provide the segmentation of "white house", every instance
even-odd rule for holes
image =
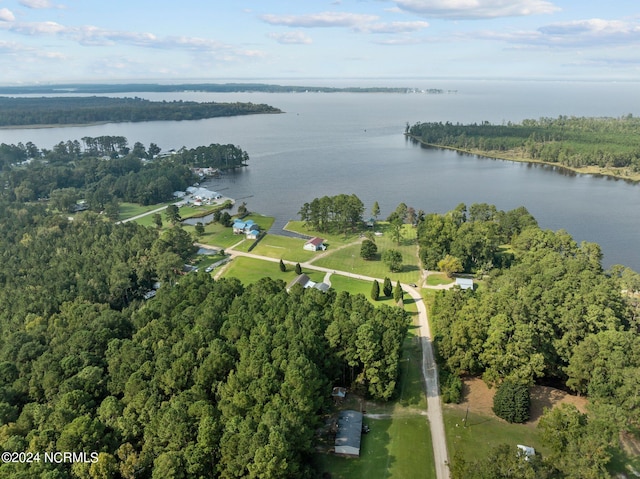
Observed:
[[[323,239],[318,237],[314,237],[309,240],[304,244],[303,249],[310,251],[326,250],[326,246]]]

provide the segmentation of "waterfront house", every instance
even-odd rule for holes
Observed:
[[[318,237],[314,237],[309,240],[304,244],[303,249],[310,251],[317,251],[322,250],[322,251],[326,250],[326,246],[323,239]]]

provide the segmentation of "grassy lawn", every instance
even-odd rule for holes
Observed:
[[[427,285],[434,286],[446,284],[450,284],[454,282],[454,279],[449,278],[443,273],[430,273],[427,278]]]
[[[259,225],[262,230],[269,230],[272,226],[276,218],[267,216],[260,215],[256,213],[251,213],[243,218],[243,221],[253,220],[255,224]]]
[[[277,235],[273,235],[267,234],[251,252],[255,254],[277,259],[283,259],[298,262],[305,262],[312,258],[319,253],[304,250],[303,247],[305,241],[298,238],[293,238]],[[238,248],[240,251],[247,251],[251,243],[245,244]]]
[[[245,285],[252,284],[265,277],[269,277],[275,280],[281,280],[288,283],[297,277],[293,268],[289,266],[287,272],[281,272],[279,266],[278,262],[273,262],[244,257],[238,257],[232,260],[222,276],[229,277],[236,277]],[[307,270],[302,270],[310,277],[311,281],[320,282],[324,279],[324,273]]]
[[[347,291],[353,294],[362,294],[373,304],[377,306],[384,304],[391,306],[396,306],[392,296],[390,297],[385,297],[382,292],[379,301],[372,301],[371,294],[372,282],[347,277],[335,274],[331,276],[332,287],[338,291]],[[405,309],[410,312],[414,313],[417,312],[417,308],[413,299],[407,294],[405,294],[404,301]],[[380,284],[380,288],[382,289],[383,284]]]
[[[512,446],[519,444],[530,446],[535,448],[537,452],[545,453],[545,449],[541,446],[538,431],[529,425],[509,424],[494,417],[469,413],[467,421],[467,428],[463,427],[466,410],[445,405],[443,410],[449,457],[453,458],[457,452],[461,452],[470,461],[481,459],[485,457],[491,449],[500,444],[508,444]]]
[[[329,254],[313,263],[327,268],[350,271],[377,278],[389,277],[394,283],[398,280],[407,283],[417,283],[420,279],[420,268],[416,254],[415,229],[408,225],[404,225],[403,239],[400,245],[393,241],[387,231],[387,225],[383,223],[376,229],[383,232],[382,236],[374,237],[378,250],[377,259],[366,261],[360,257],[361,244],[351,245],[336,251],[328,250]],[[381,259],[382,252],[389,249],[395,249],[401,252],[403,259],[403,271],[396,273],[392,273]]]
[[[124,202],[119,204],[119,215],[118,219],[122,220],[136,216],[168,205],[173,203],[174,201],[162,203],[157,204],[144,206],[134,203],[130,203]],[[166,221],[163,212],[161,212],[162,218],[163,216],[163,221]],[[150,219],[154,215],[149,215]]]
[[[239,242],[245,240],[246,242],[244,235],[238,235],[234,234],[232,228],[223,226],[217,223],[212,223],[205,226],[205,232],[198,240],[198,242],[208,245],[215,246],[222,248],[227,248],[238,243]],[[194,230],[194,226],[184,226],[185,230],[190,231]]]
[[[360,233],[349,233],[345,236],[344,234],[334,234],[315,231],[305,226],[302,221],[292,221],[294,220],[288,222],[284,229],[313,237],[317,236],[324,239],[326,244],[330,247],[338,247],[349,243],[357,239],[360,235]]]
[[[392,418],[377,419],[365,418],[364,422],[372,428],[369,433],[362,436],[361,453],[360,458],[347,458],[326,454],[316,456],[319,473],[330,472],[332,479],[372,479],[395,478],[435,477],[435,468],[431,457],[432,449],[428,424],[426,418],[419,416],[411,416],[396,416]]]
[[[332,478],[347,479],[381,479],[386,478],[411,479],[417,477],[434,478],[435,473],[429,424],[422,412],[426,411],[426,400],[421,372],[421,360],[422,354],[420,344],[412,329],[404,343],[402,361],[400,366],[399,397],[396,401],[384,404],[367,404],[367,413],[386,414],[390,416],[376,419],[369,417],[364,417],[364,423],[370,426],[371,430],[368,434],[362,436],[361,453],[360,458],[347,458],[326,454],[316,454],[316,464],[320,474],[326,472],[330,473]]]

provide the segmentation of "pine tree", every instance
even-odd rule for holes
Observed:
[[[398,281],[395,288],[393,293],[394,297],[394,300],[397,304],[403,297],[403,291],[399,281]]]
[[[295,273],[298,275],[302,274],[302,269],[299,263],[296,263],[295,268]]]
[[[383,292],[386,297],[391,297],[391,296],[393,292],[393,286],[391,281],[389,277],[385,277],[383,287]]]
[[[286,272],[287,270],[286,266],[281,258],[279,265],[281,273],[282,272]]]
[[[374,301],[378,301],[380,294],[380,289],[379,284],[376,279],[375,281],[374,279],[372,286],[371,293],[371,297]]]

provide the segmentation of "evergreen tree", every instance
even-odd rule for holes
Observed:
[[[295,273],[298,275],[302,274],[302,269],[299,263],[296,263],[295,268]]]
[[[378,201],[375,201],[372,208],[371,212],[373,217],[377,220],[380,214],[380,207],[378,203]]]
[[[371,297],[374,301],[378,301],[380,294],[380,289],[379,284],[376,279],[375,281],[374,279],[372,286],[371,293]]]
[[[282,259],[281,259],[279,263],[280,271],[282,272],[286,272],[287,270],[286,266]]]
[[[493,404],[493,410],[496,415],[511,423],[524,423],[530,418],[530,395],[528,387],[526,385],[514,383],[510,381],[504,381],[498,388],[494,397]]]
[[[160,229],[162,228],[163,224],[161,215],[159,213],[155,213],[153,216],[153,221],[157,228]]]
[[[165,213],[167,220],[173,224],[175,224],[181,221],[181,217],[179,213],[179,210],[177,206],[172,204],[173,205],[170,205],[166,208]]]
[[[377,245],[371,239],[366,239],[362,242],[361,247],[360,256],[366,260],[370,260],[374,259],[377,252]]]
[[[403,291],[400,283],[398,279],[395,289],[393,293],[394,299],[394,300],[397,304],[399,301],[403,299]]]
[[[391,281],[389,277],[385,277],[383,287],[383,292],[386,297],[391,297],[391,296],[393,292],[393,286]]]

